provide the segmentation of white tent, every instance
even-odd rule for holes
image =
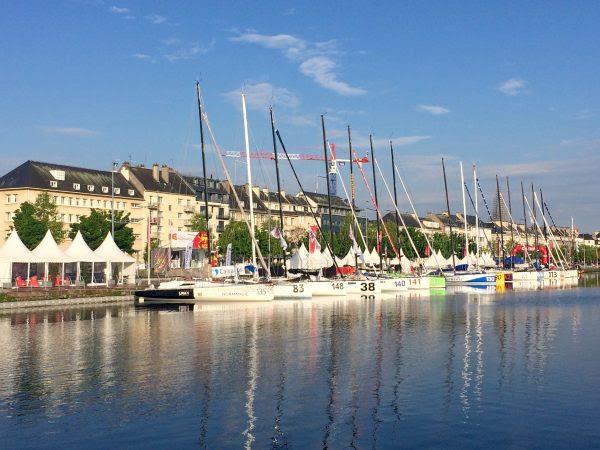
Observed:
[[[75,262],[72,258],[68,257],[58,246],[49,229],[46,233],[42,240],[32,252],[39,260],[44,262],[45,269],[44,274],[45,278],[48,279],[49,270],[49,263],[56,263],[61,264],[61,279],[64,279],[64,263]]]
[[[32,263],[43,262],[30,251],[23,243],[18,235],[17,231],[13,230],[7,240],[0,248],[0,281],[3,283],[12,283],[12,267],[13,263],[27,263],[27,278],[29,278],[30,264]]]
[[[79,230],[68,248],[63,251],[68,257],[77,262],[77,269],[76,276],[78,281],[81,276],[81,262],[91,262],[93,266],[95,262],[104,262],[106,261],[92,251],[83,238]],[[93,272],[93,267],[92,265],[92,274]]]
[[[135,258],[120,250],[114,241],[110,232],[109,232],[102,243],[94,252],[95,256],[106,262],[106,267],[105,271],[106,275],[106,280],[107,286],[111,273],[111,264],[116,263],[121,263],[121,282],[123,281],[123,277],[125,274],[126,264],[127,266],[127,274],[131,282],[135,277]]]
[[[304,245],[305,244],[301,244],[301,245],[292,255],[288,261],[288,269],[305,269],[307,266],[308,255],[308,251]]]
[[[369,252],[367,248],[364,253],[365,260],[365,264],[369,265],[369,264],[378,266],[380,263],[380,258],[375,248],[374,248]]]

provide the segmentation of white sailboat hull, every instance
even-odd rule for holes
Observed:
[[[366,295],[377,294],[382,291],[380,279],[376,280],[350,280],[346,281],[346,290],[347,294],[355,294]]]
[[[347,293],[347,281],[343,280],[325,280],[321,281],[315,281],[311,282],[312,292],[313,297],[318,296],[345,296]]]
[[[274,299],[307,299],[312,298],[313,294],[312,291],[313,291],[312,287],[313,283],[308,281],[301,281],[297,282],[284,282],[273,285]]]
[[[513,282],[535,282],[542,281],[544,277],[542,273],[538,271],[517,271],[512,274]]]
[[[495,285],[496,281],[496,275],[488,273],[459,273],[455,274],[446,276],[446,285]]]

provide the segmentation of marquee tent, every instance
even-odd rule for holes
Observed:
[[[119,248],[114,241],[110,232],[109,232],[102,243],[94,252],[95,256],[106,263],[105,276],[107,286],[110,278],[112,263],[121,264],[121,283],[125,274],[131,280],[135,279],[135,258],[119,249]]]
[[[64,279],[64,264],[66,263],[75,262],[75,260],[69,257],[59,248],[49,229],[42,240],[32,252],[34,256],[44,263],[44,275],[46,279],[48,279],[49,269],[49,263],[56,263],[61,264],[61,280]]]
[[[12,283],[12,277],[13,263],[27,263],[27,278],[29,278],[30,264],[32,263],[45,262],[32,253],[23,243],[18,235],[17,231],[13,230],[7,240],[0,248],[0,281],[3,283]]]

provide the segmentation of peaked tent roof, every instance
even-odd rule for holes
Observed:
[[[100,246],[95,250],[94,254],[98,257],[103,261],[107,261],[113,263],[132,263],[137,260],[126,253],[120,250],[114,241],[110,232],[109,232],[104,240]]]
[[[0,248],[0,260],[7,262],[19,262],[23,263],[30,262],[45,262],[34,255],[23,243],[18,235],[17,231],[13,230],[7,240]]]
[[[76,236],[73,240],[68,248],[64,250],[65,255],[71,258],[75,261],[84,262],[105,262],[105,259],[98,256],[92,251],[83,238],[80,231],[78,231]]]
[[[32,252],[36,257],[45,262],[54,263],[63,263],[74,262],[74,260],[66,255],[58,246],[49,229],[46,233],[42,240]]]

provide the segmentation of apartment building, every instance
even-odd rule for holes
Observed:
[[[36,161],[27,161],[0,178],[0,243],[4,241],[11,227],[14,214],[23,202],[34,202],[41,193],[48,193],[57,207],[58,217],[63,223],[65,230],[68,230],[71,224],[79,222],[80,217],[89,215],[92,209],[111,211],[114,196],[114,210],[130,213],[133,231],[137,235],[133,250],[140,251],[143,247],[137,238],[143,231],[139,222],[144,215],[144,199],[141,191],[119,173]]]
[[[230,193],[222,186],[222,181],[212,178],[207,178],[208,204],[209,219],[208,222],[209,234],[211,238],[211,242],[215,244],[218,238],[231,218],[230,207]],[[199,211],[204,217],[205,213],[205,204],[204,181],[202,177],[184,176],[184,178],[194,191],[198,206]]]
[[[308,227],[316,223],[305,200],[282,191],[281,197],[284,232],[290,241],[296,241],[305,234]],[[279,224],[279,195],[266,188],[253,187],[252,195],[256,228],[260,228],[270,221]],[[248,185],[239,185],[233,186],[225,181],[221,183],[225,190],[230,193],[229,200],[229,205],[231,213],[231,220],[240,221],[248,218],[249,212],[249,206]],[[232,191],[234,188],[242,204],[243,212],[238,206]]]
[[[311,192],[306,192],[306,195],[311,206],[320,218],[322,227],[324,231],[330,229],[329,220],[329,202],[326,194]],[[342,222],[347,215],[351,213],[352,208],[348,201],[337,196],[331,196],[331,215],[332,223],[331,228],[334,233],[340,233]],[[303,201],[306,201],[304,195],[301,193],[299,193],[295,196]],[[361,211],[355,207],[355,213],[357,214]]]
[[[150,224],[150,237],[157,242],[160,247],[168,247],[171,238],[170,234],[176,231],[186,231],[189,220],[193,214],[199,212],[199,207],[195,191],[181,175],[171,168],[165,165],[161,166],[154,164],[149,168],[139,165],[135,165],[125,162],[120,169],[120,174],[143,196],[146,216],[140,220]],[[135,237],[142,243],[142,248],[147,245],[147,239],[148,231]]]

